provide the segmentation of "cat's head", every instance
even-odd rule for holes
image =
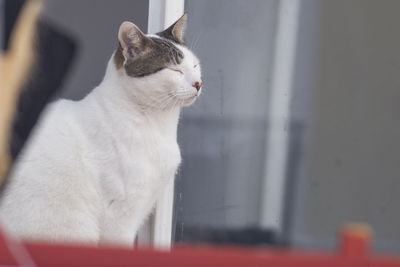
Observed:
[[[123,22],[120,27],[118,35],[119,47],[114,55],[114,63],[126,88],[131,91],[128,93],[142,104],[154,108],[165,109],[177,106],[186,106],[192,104],[200,93],[202,85],[200,63],[198,59],[184,44],[183,37],[186,25],[187,16],[185,13],[181,18],[165,30],[156,34],[145,35],[137,26],[130,22]]]

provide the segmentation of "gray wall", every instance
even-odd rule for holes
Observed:
[[[269,88],[277,5],[277,1],[269,1],[261,0],[249,2],[239,0],[203,1],[187,0],[184,7],[188,13],[187,44],[192,47],[202,62],[204,87],[203,93],[194,106],[184,109],[178,139],[182,149],[183,162],[176,185],[177,198],[175,204],[178,227],[178,235],[183,233],[185,226],[198,226],[228,228],[237,228],[257,225],[259,215],[260,183],[263,176],[265,157],[265,141],[268,109],[267,104]]]
[[[45,0],[44,17],[55,26],[67,33],[77,41],[78,47],[78,54],[64,85],[61,95],[63,97],[73,99],[80,99],[101,82],[106,68],[107,63],[111,55],[118,45],[117,37],[119,26],[125,19],[133,22],[137,25],[145,32],[147,31],[148,9],[148,0],[81,0]]]
[[[292,180],[297,184],[293,200],[293,212],[290,230],[291,241],[296,245],[329,247],[334,245],[338,227],[345,222],[365,222],[370,224],[375,232],[375,246],[379,249],[400,249],[400,216],[398,212],[398,204],[400,200],[399,158],[400,144],[399,140],[400,132],[400,89],[400,34],[398,30],[400,2],[396,0],[375,1],[371,0],[345,0],[325,1],[307,0],[303,2],[301,27],[314,20],[318,27],[302,28],[298,52],[309,51],[305,45],[309,43],[315,48],[312,59],[299,58],[296,71],[304,74],[295,76],[299,86],[295,87],[295,96],[306,95],[310,100],[294,98],[292,111],[294,116],[306,127],[301,140],[302,146],[298,155],[299,167]],[[314,72],[305,72],[299,68],[311,68]]]

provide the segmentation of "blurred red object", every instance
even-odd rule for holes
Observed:
[[[164,251],[157,251],[150,249],[137,249],[133,250],[107,247],[88,247],[57,244],[59,245],[31,243],[19,244],[6,237],[4,233],[0,233],[0,265],[17,266],[28,266],[26,262],[30,260],[23,253],[28,253],[35,263],[30,263],[29,266],[40,266],[44,267],[57,266],[63,267],[72,266],[80,267],[101,266],[142,266],[146,267],[155,266],[194,267],[227,266],[231,267],[240,266],[246,267],[251,266],[262,266],[285,267],[293,266],[302,267],[400,267],[400,256],[378,254],[374,254],[369,251],[371,235],[368,227],[352,225],[344,228],[340,236],[340,246],[337,252],[306,251],[259,248],[211,246],[206,245],[198,246],[176,246],[170,252]],[[15,259],[22,255],[26,259]],[[23,246],[18,249],[14,247]]]

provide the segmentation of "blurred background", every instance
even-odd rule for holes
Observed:
[[[198,242],[283,245],[293,247],[332,248],[335,244],[338,230],[345,222],[361,222],[369,224],[374,229],[374,250],[400,252],[400,217],[398,205],[400,201],[399,156],[400,116],[400,15],[400,0],[305,0],[293,1],[297,5],[285,13],[280,0],[185,0],[185,9],[189,14],[186,41],[201,60],[204,86],[202,95],[193,106],[184,109],[179,127],[178,140],[181,147],[183,160],[175,185],[174,222],[173,238],[177,242]],[[101,81],[109,58],[117,46],[117,31],[121,21],[130,20],[146,32],[148,20],[149,0],[47,0],[44,7],[42,19],[72,38],[77,46],[77,56],[56,97],[80,99]],[[290,61],[285,75],[280,75],[280,62]],[[290,46],[280,37],[291,32]],[[281,106],[285,116],[274,116]],[[281,78],[288,83],[279,87]],[[283,137],[276,142],[275,135]]]

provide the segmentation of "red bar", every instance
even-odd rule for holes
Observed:
[[[25,244],[26,249],[38,266],[45,267],[57,266],[62,267],[95,267],[115,267],[134,266],[153,267],[157,266],[174,267],[209,267],[213,266],[224,267],[246,267],[251,266],[294,267],[400,267],[400,257],[391,255],[374,255],[368,251],[370,235],[366,228],[347,227],[341,234],[341,245],[338,252],[331,252],[291,250],[282,250],[267,248],[244,247],[200,246],[177,246],[169,252],[146,249],[135,250],[106,247],[86,247],[82,246],[29,243]],[[0,235],[0,265],[17,266],[16,261],[9,249],[10,241]]]
[[[400,257],[395,257],[382,256],[360,259],[353,259],[343,257],[334,253],[298,251],[289,251],[270,249],[239,248],[210,246],[197,246],[179,247],[175,248],[170,252],[165,252],[150,250],[134,250],[107,248],[97,248],[28,244],[28,249],[37,264],[44,267],[57,266],[63,267],[70,266],[78,267],[83,266],[135,266],[153,267],[158,266],[173,267],[196,267],[227,266],[237,267],[260,266],[287,267],[295,266],[300,267],[394,267],[400,267]]]

